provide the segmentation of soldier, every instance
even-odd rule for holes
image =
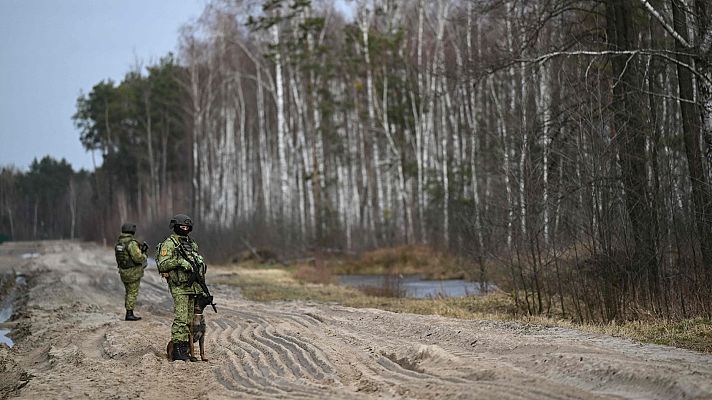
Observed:
[[[121,233],[115,246],[115,255],[118,266],[121,279],[125,287],[125,306],[126,310],[125,321],[136,321],[142,319],[133,313],[139,289],[140,281],[144,274],[147,258],[146,253],[148,246],[145,242],[140,245],[134,237],[136,230],[136,225],[131,223],[124,223],[121,228]]]
[[[193,269],[187,257],[197,265],[204,265],[203,258],[198,253],[198,245],[188,236],[193,227],[192,220],[187,215],[179,214],[171,219],[169,226],[174,232],[157,247],[157,266],[159,271],[167,281],[174,303],[174,320],[171,327],[171,337],[173,344],[173,360],[194,361],[189,355],[190,326],[193,318],[195,300],[196,296],[203,294],[203,290],[193,277]],[[205,274],[204,269],[198,273]]]

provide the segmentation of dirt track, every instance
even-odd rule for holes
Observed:
[[[17,324],[11,323],[19,340],[12,350],[0,348],[0,398],[53,399],[81,398],[102,399],[167,398],[178,394],[186,398],[276,398],[539,399],[594,399],[601,398],[668,399],[697,398],[712,399],[712,356],[661,346],[638,344],[630,341],[564,329],[539,328],[504,322],[468,321],[308,303],[256,303],[243,300],[235,288],[217,285],[212,288],[219,304],[219,314],[208,312],[207,363],[168,362],[164,356],[171,318],[171,299],[155,268],[149,267],[141,286],[137,311],[145,319],[135,323],[123,322],[123,291],[110,250],[76,243],[48,242],[36,245],[24,243],[0,245],[0,273],[15,272],[29,275],[28,290]],[[41,256],[22,260],[21,254],[37,251]],[[208,274],[227,273],[214,268]]]

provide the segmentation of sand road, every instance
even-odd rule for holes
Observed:
[[[563,329],[542,328],[504,322],[469,321],[300,302],[258,303],[243,300],[235,287],[213,285],[220,313],[206,312],[208,324],[207,345],[208,362],[188,363],[167,361],[164,352],[170,329],[172,301],[155,268],[149,267],[142,283],[137,310],[144,320],[132,323],[123,321],[123,291],[110,249],[70,242],[0,244],[0,273],[26,274],[28,283],[13,321],[4,325],[13,328],[17,344],[12,349],[0,348],[0,397],[28,399],[161,399],[177,397],[188,399],[253,398],[280,399],[608,399],[712,399],[712,355]],[[224,273],[228,270],[212,269],[209,274]]]

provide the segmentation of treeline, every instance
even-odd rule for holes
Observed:
[[[132,70],[120,84],[101,82],[79,100],[75,119],[85,148],[101,152],[104,162],[96,173],[94,213],[104,236],[121,220],[162,221],[176,210],[190,210],[216,252],[226,255],[244,243],[290,251],[320,248],[352,250],[402,243],[428,243],[461,255],[473,279],[492,280],[512,293],[522,310],[531,314],[556,313],[584,320],[610,320],[644,316],[711,316],[712,202],[710,187],[712,136],[712,9],[705,0],[504,1],[492,0],[358,0],[351,16],[337,10],[335,1],[273,0],[263,2],[216,0],[209,4],[200,20],[182,30],[178,57],[169,56],[149,68]]]
[[[34,159],[26,173],[11,167],[0,168],[0,216],[0,236],[5,240],[74,238],[87,237],[94,231],[85,226],[89,215],[85,210],[90,207],[92,191],[89,172],[83,171],[75,172],[67,161],[63,159],[59,161],[47,156],[40,160]]]

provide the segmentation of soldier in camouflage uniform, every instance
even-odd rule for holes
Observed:
[[[136,230],[136,224],[126,223],[121,226],[121,233],[115,246],[115,255],[118,266],[121,279],[125,287],[125,295],[126,321],[136,321],[142,319],[133,313],[139,289],[140,281],[143,276],[146,265],[147,257],[145,253],[148,247],[147,243],[139,244],[134,237]]]
[[[197,265],[204,265],[203,258],[198,253],[198,245],[188,236],[193,227],[192,220],[187,215],[179,214],[171,219],[169,227],[174,231],[168,238],[157,246],[157,266],[159,271],[167,281],[174,303],[174,320],[171,327],[171,337],[174,345],[173,360],[193,361],[189,355],[190,326],[192,323],[196,296],[203,293],[200,285],[191,278],[193,271],[191,264],[186,258],[186,256]],[[205,274],[204,268],[200,273]]]

